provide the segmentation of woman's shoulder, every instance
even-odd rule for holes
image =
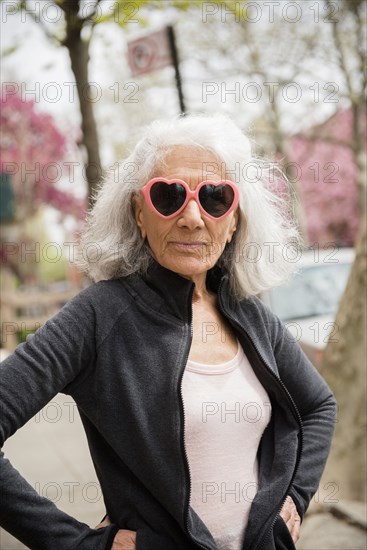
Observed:
[[[121,294],[121,291],[124,286],[123,283],[123,278],[119,277],[121,278],[117,278],[102,280],[96,282],[92,282],[86,287],[80,291],[78,295],[84,298],[89,299],[93,299],[97,297],[102,295],[106,297],[109,296],[116,296],[116,294]]]
[[[97,282],[92,282],[90,285],[83,289],[65,304],[64,308],[71,310],[88,312],[93,315],[97,320],[100,316],[105,317],[107,314],[110,319],[117,315],[121,314],[125,309],[131,306],[131,296],[128,290],[128,285],[124,284],[123,278],[115,278],[117,279],[101,280]]]

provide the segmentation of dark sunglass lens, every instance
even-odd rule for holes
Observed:
[[[168,184],[164,182],[157,182],[150,188],[150,197],[153,204],[157,211],[164,216],[168,216],[176,212],[183,204],[186,198],[186,193],[185,189],[181,184],[177,183]]]
[[[202,206],[209,215],[218,218],[224,215],[232,206],[234,199],[234,192],[231,186],[226,184],[216,185],[207,184],[200,188],[199,193],[199,199]]]

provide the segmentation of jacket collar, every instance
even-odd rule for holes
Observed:
[[[147,300],[150,306],[163,311],[168,309],[170,313],[184,321],[189,321],[191,317],[191,309],[192,295],[194,290],[195,284],[191,281],[172,271],[164,267],[153,259],[146,273],[139,277],[141,285],[135,278],[135,287],[138,293],[143,299]],[[211,291],[217,292],[221,281],[225,282],[228,277],[222,271],[219,267],[216,266],[207,272],[207,286]],[[136,288],[137,283],[140,288]]]

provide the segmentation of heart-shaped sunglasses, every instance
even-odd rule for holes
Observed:
[[[227,180],[217,181],[203,181],[192,191],[185,181],[177,179],[154,178],[147,183],[141,190],[142,193],[150,209],[161,217],[167,219],[177,215],[185,208],[190,199],[194,199],[203,213],[210,218],[217,220],[222,218],[227,215],[235,209],[239,200],[239,194],[236,185],[232,182]]]

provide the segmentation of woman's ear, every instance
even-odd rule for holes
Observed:
[[[239,218],[238,207],[234,213],[233,217],[229,231],[227,239],[227,243],[230,243],[232,239],[233,235],[237,229]]]
[[[142,200],[140,196],[134,195],[132,201],[132,205],[134,212],[135,220],[140,230],[142,238],[145,239],[146,235],[146,231],[144,225],[143,219]]]

